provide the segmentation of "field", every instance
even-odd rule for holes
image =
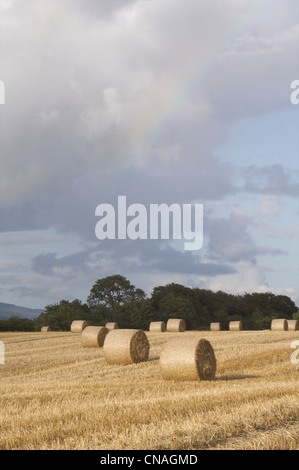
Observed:
[[[299,339],[299,332],[282,331],[200,332],[190,331],[183,333],[158,333],[146,332],[150,343],[150,357],[148,362],[126,366],[111,366],[106,363],[102,349],[86,349],[81,346],[81,335],[67,332],[35,333],[1,333],[0,337],[5,349],[5,364],[0,365],[1,412],[0,417],[0,449],[76,449],[143,450],[170,449],[174,450],[215,449],[269,450],[276,449],[294,450],[299,448],[299,366],[291,362],[291,342]],[[159,365],[159,356],[164,343],[177,335],[194,336],[208,339],[213,346],[217,360],[216,380],[201,382],[178,382],[162,380]]]

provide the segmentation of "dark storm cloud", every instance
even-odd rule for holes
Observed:
[[[48,227],[48,222],[45,217],[43,222],[40,221],[41,210],[40,211],[34,207],[36,205],[33,203],[28,203],[24,204],[20,204],[16,205],[11,208],[0,207],[0,232],[10,232],[26,230],[39,230]]]
[[[78,270],[83,270],[91,274],[95,271],[104,269],[104,265],[100,261],[105,258],[117,259],[117,269],[121,271],[126,271],[128,274],[146,270],[149,273],[157,272],[191,274],[196,274],[202,276],[214,276],[220,274],[231,274],[237,271],[231,266],[219,263],[203,263],[198,256],[194,256],[189,252],[182,252],[174,249],[158,241],[148,240],[104,240],[92,248],[89,248],[84,251],[66,256],[59,257],[56,253],[42,253],[34,257],[32,261],[33,270],[46,276],[51,276],[56,275],[55,268],[62,269],[66,267],[74,269],[74,273]],[[96,270],[92,267],[92,264],[96,266]]]
[[[43,253],[38,255],[33,258],[32,263],[33,270],[41,274],[48,276],[54,274],[54,268],[60,268],[68,267],[76,269],[84,269],[85,263],[88,259],[88,256],[91,250],[88,250],[61,257],[57,256],[57,253]],[[72,276],[72,274],[69,275]]]

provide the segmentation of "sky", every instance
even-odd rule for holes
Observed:
[[[119,273],[150,295],[154,287],[173,283],[242,295],[246,292],[268,292],[288,296],[299,306],[299,106],[291,102],[291,83],[299,78],[299,1],[293,0],[0,0],[0,81],[5,85],[5,103],[0,105],[0,225],[0,301],[39,309],[64,299],[85,301],[95,280]],[[116,208],[120,195],[126,195],[128,205],[139,203],[149,208],[151,204],[203,204],[203,245],[199,250],[185,251],[183,240],[141,239],[98,239],[95,234],[97,205],[107,203]]]

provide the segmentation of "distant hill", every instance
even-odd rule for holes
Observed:
[[[43,312],[43,309],[33,309],[29,308],[6,303],[0,302],[0,320],[6,320],[14,316],[21,318],[36,319],[39,315],[39,314]]]

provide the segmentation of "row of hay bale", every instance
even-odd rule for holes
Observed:
[[[186,325],[184,319],[169,319],[166,325],[164,321],[159,321],[151,322],[149,327],[149,331],[154,332],[166,332],[164,331],[173,332],[184,332],[186,329]],[[88,321],[78,320],[74,320],[71,325],[71,332],[76,333],[81,333],[88,325]],[[115,322],[108,322],[105,326],[109,331],[113,329],[118,329],[118,324]]]
[[[82,333],[89,325],[87,321],[85,320],[74,320],[71,324],[71,325],[70,329],[72,333]],[[107,324],[106,322],[105,328],[109,331],[113,329],[118,329],[118,324],[115,322],[108,322]]]
[[[89,326],[88,322],[84,320],[74,320],[71,325],[70,329],[72,333],[82,333],[82,332],[85,328]],[[109,331],[112,329],[117,329],[119,325],[115,322],[107,322],[105,326],[108,330]],[[41,332],[52,332],[51,327],[47,326],[43,326],[41,329]]]
[[[271,323],[271,330],[274,331],[295,331],[299,330],[299,324],[298,320],[277,319],[276,319],[273,319]]]
[[[172,339],[165,344],[160,356],[160,365],[162,378],[166,380],[214,380],[216,372],[216,360],[213,348],[210,342],[204,339],[180,337],[179,339]],[[113,328],[109,330],[107,326],[89,326],[83,323],[81,324],[82,342],[83,347],[103,348],[105,360],[110,365],[124,365],[135,364],[147,361],[149,357],[150,345],[148,338],[144,331],[136,329],[123,329]],[[75,326],[78,333],[79,321]]]
[[[240,321],[230,321],[229,324],[229,330],[232,331],[242,331],[243,327],[242,322]],[[212,322],[210,325],[210,330],[213,331],[220,331],[221,329],[221,324],[218,322]]]
[[[144,336],[143,330],[125,329],[119,330],[117,323],[108,323],[104,326],[89,326],[87,321],[76,320],[71,323],[71,332],[76,333],[82,333],[82,343],[83,347],[103,347],[107,334],[111,331],[120,331],[113,334],[117,338],[119,337],[125,339],[126,335],[129,335],[128,340],[130,343],[130,333],[137,331],[140,338],[141,337],[140,330]],[[185,324],[184,320],[178,319],[170,319],[167,323],[167,331],[172,332],[181,332],[185,331]],[[150,325],[150,331],[166,331],[165,322],[153,322],[152,327]],[[135,334],[132,338],[132,343],[133,345],[138,338]],[[109,344],[105,349],[109,351]],[[122,348],[121,348],[120,354],[122,357]],[[112,348],[116,351],[115,347]]]
[[[205,339],[180,337],[169,341],[163,347],[159,360],[162,378],[166,380],[214,380],[216,372],[216,359],[213,348],[210,343]],[[150,348],[150,343],[145,333],[141,330],[123,330],[119,329],[108,332],[103,345],[104,356],[108,364],[113,365],[123,365],[134,364],[147,361],[149,356]]]
[[[184,332],[186,329],[186,325],[184,320],[182,319],[169,319],[166,325],[164,321],[155,321],[150,323],[149,327],[149,331],[152,332]]]
[[[299,330],[299,324],[298,320],[277,319],[273,319],[271,323],[271,330],[274,331],[295,331]],[[243,327],[241,321],[232,321],[230,322],[229,323],[229,330],[232,331],[242,331]],[[218,322],[214,322],[210,324],[210,330],[213,331],[220,331],[221,329],[221,324]]]
[[[150,323],[149,330],[151,332],[184,332],[186,329],[186,325],[184,319],[169,319],[166,325],[164,321],[155,321]],[[271,323],[271,331],[295,331],[299,330],[299,320],[273,319]],[[81,333],[88,325],[88,321],[76,320],[71,323],[71,332],[76,333]],[[242,321],[229,321],[229,331],[242,331],[243,329]],[[210,331],[221,331],[221,322],[212,322],[210,325]],[[109,322],[104,326],[109,330],[118,329],[118,324],[115,322]],[[52,330],[49,326],[43,326],[41,329],[42,332],[47,332]]]
[[[184,319],[169,319],[166,325],[164,321],[155,321],[150,323],[149,328],[149,332],[184,332],[186,329],[186,325]],[[76,320],[71,323],[71,332],[76,333],[81,333],[88,325],[88,321]],[[234,331],[238,331],[242,330],[242,321],[233,321],[229,323],[229,330]],[[105,326],[109,331],[113,329],[118,329],[118,324],[115,322],[108,322]],[[221,327],[220,323],[215,322],[210,324],[211,331],[220,331]],[[41,332],[51,331],[51,327],[45,326],[41,328]]]

